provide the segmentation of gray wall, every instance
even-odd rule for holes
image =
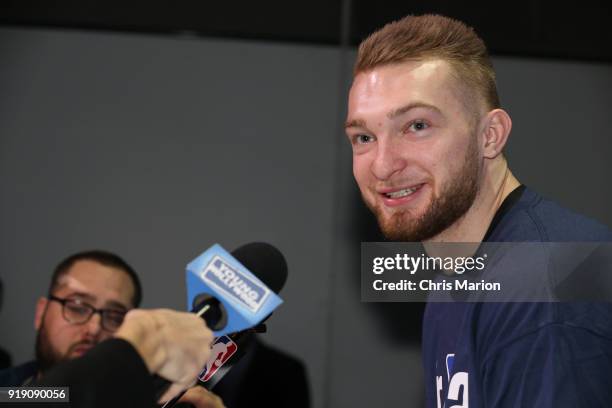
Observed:
[[[394,341],[380,322],[382,310],[359,301],[357,240],[347,232],[355,221],[355,189],[350,170],[350,150],[341,131],[348,74],[355,53],[325,47],[84,32],[2,28],[0,32],[0,273],[6,289],[4,307],[0,313],[1,345],[11,351],[17,364],[32,357],[34,332],[32,327],[34,300],[46,290],[51,269],[63,256],[81,249],[99,247],[119,252],[141,272],[145,292],[144,307],[185,308],[184,265],[215,241],[230,249],[255,239],[273,243],[285,253],[290,267],[290,278],[282,294],[286,302],[271,320],[267,341],[302,358],[308,366],[315,407],[418,406],[423,386],[417,345]],[[611,65],[495,58],[503,102],[515,121],[508,154],[520,180],[573,208],[612,224],[609,162],[612,95],[612,69]]]

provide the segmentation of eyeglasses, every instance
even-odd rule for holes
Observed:
[[[65,320],[72,324],[83,324],[89,321],[93,314],[99,313],[101,317],[101,325],[103,329],[112,332],[116,331],[121,325],[127,312],[113,309],[98,309],[89,304],[77,299],[64,299],[51,295],[50,295],[48,300],[56,301],[62,305],[62,314]]]

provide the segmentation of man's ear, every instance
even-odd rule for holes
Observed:
[[[484,139],[483,154],[484,158],[492,159],[501,154],[510,134],[512,123],[510,116],[502,109],[494,109],[485,116],[482,129],[482,134]]]
[[[46,310],[49,301],[48,299],[44,297],[40,297],[37,302],[36,305],[34,324],[34,328],[38,331],[40,329]]]

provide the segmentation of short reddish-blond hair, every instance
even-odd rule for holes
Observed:
[[[500,104],[495,81],[495,73],[484,42],[471,27],[457,20],[443,16],[430,14],[418,16],[407,16],[397,21],[392,22],[372,34],[360,44],[354,70],[354,75],[385,65],[417,60],[438,59],[446,61],[453,67],[456,79],[475,96],[482,101],[489,110],[499,108]]]

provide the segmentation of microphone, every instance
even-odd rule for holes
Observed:
[[[269,244],[261,243],[252,243],[237,249],[236,255],[242,259],[242,263],[219,245],[214,245],[188,264],[186,273],[187,295],[187,307],[204,318],[217,337],[230,333],[238,332],[257,325],[277,307],[282,303],[282,299],[262,281],[262,278],[273,286],[278,287],[286,281],[286,262],[278,250]]]
[[[286,260],[280,251],[275,247],[269,244],[261,242],[254,242],[243,245],[230,253],[238,262],[244,266],[269,289],[276,294],[278,294],[286,282],[288,274]],[[200,293],[194,297],[191,302],[193,306],[191,312],[199,315],[206,321],[208,328],[220,330],[227,324],[227,316],[224,310],[223,303],[216,298],[207,293]],[[268,319],[265,316],[262,320]],[[188,304],[190,299],[188,295]],[[195,260],[190,265],[196,262]]]
[[[209,390],[213,388],[225,375],[247,352],[254,333],[261,333],[266,331],[265,324],[261,323],[256,327],[216,338],[213,344],[211,358],[198,377],[200,385]],[[286,261],[281,252],[272,245],[264,243],[249,243],[233,251],[232,254],[253,272],[257,276],[273,291],[278,294],[286,282],[288,274]],[[269,314],[263,321],[267,320],[270,316]]]
[[[236,362],[240,360],[248,349],[253,333],[266,331],[264,322],[282,301],[276,294],[281,290],[287,279],[287,263],[281,252],[269,243],[253,242],[235,249],[230,256],[217,244],[206,251],[188,265],[187,271],[188,302],[194,306],[191,311],[203,317],[210,329],[215,330],[217,338],[213,344],[213,355],[198,377],[201,385],[208,389],[214,387]],[[163,378],[155,376],[154,383],[157,390],[156,397],[161,397],[170,384]],[[171,408],[185,392],[185,390],[162,406]],[[243,327],[246,322],[254,323],[227,336],[228,327]],[[245,313],[240,304],[236,305],[236,298],[243,301],[250,309]],[[249,297],[246,302],[239,296],[247,292]],[[227,265],[229,258],[239,262]],[[246,272],[239,270],[239,265],[247,268]],[[272,306],[264,307],[266,301],[271,302]],[[245,289],[249,283],[254,290]],[[221,302],[214,295],[222,298],[226,302]],[[230,292],[237,287],[243,290]],[[194,276],[200,279],[194,281]]]
[[[262,281],[269,289],[278,294],[285,284],[288,276],[288,267],[284,256],[277,248],[270,244],[261,242],[253,242],[244,245],[232,251],[232,255]]]

